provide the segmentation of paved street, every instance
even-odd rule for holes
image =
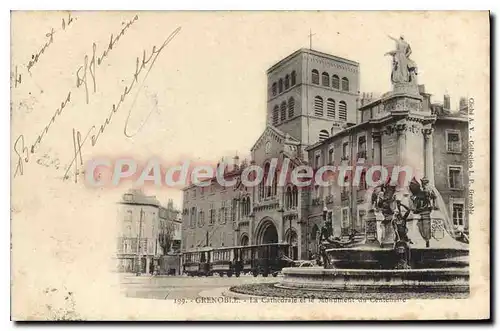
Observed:
[[[234,277],[229,278],[225,276],[221,277],[217,276],[205,277],[171,276],[136,276],[130,274],[121,276],[121,281],[124,291],[128,297],[132,297],[156,299],[174,299],[181,298],[192,299],[203,296],[203,292],[209,293],[211,290],[215,290],[221,288],[228,288],[232,286],[244,284],[271,282],[276,282],[280,280],[280,276],[276,277],[264,277],[242,276],[238,278]]]

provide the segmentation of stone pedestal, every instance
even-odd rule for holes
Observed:
[[[380,245],[380,244],[377,238],[377,222],[375,213],[373,209],[370,209],[367,214],[367,216],[365,222],[365,243],[366,245],[375,246]]]
[[[394,244],[395,240],[394,241],[395,235],[394,230],[391,222],[392,216],[391,216],[383,220],[377,220],[377,237],[380,244],[381,242],[381,247],[388,247],[392,248]]]
[[[430,247],[430,240],[432,235],[431,230],[431,212],[429,211],[425,211],[420,214],[420,218],[417,222],[417,226],[419,230],[419,232],[421,236],[424,240],[426,244],[426,248]]]

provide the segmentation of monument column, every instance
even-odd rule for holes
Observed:
[[[433,167],[434,163],[433,156],[433,128],[424,128],[422,131],[424,138],[425,170],[425,175],[429,181],[430,186],[434,186],[434,171]]]

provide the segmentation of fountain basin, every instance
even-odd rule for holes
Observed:
[[[396,270],[380,269],[325,269],[317,267],[311,267],[307,268],[286,268],[282,270],[283,276],[283,280],[275,286],[284,288],[295,289],[302,289],[328,291],[339,291],[402,292],[459,292],[464,293],[469,291],[469,275],[468,268],[445,268],[435,269],[431,268]]]
[[[327,249],[326,252],[334,268],[341,269],[393,269],[397,260],[397,256],[392,247],[384,247],[384,248],[369,246],[360,246],[356,247]],[[409,263],[412,269],[430,269],[453,268],[466,268],[469,264],[469,252],[468,248],[434,248],[412,248],[410,252],[410,259]]]

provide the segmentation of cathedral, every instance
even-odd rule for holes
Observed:
[[[267,116],[266,127],[251,149],[251,162],[240,162],[236,156],[224,176],[238,180],[245,168],[252,164],[264,168],[264,176],[268,175],[271,159],[288,160],[292,168],[306,164],[316,169],[326,165],[357,164],[361,159],[365,166],[407,164],[415,168],[418,178],[426,177],[441,194],[449,216],[455,226],[468,232],[467,199],[467,159],[468,133],[467,100],[462,97],[458,109],[451,109],[450,98],[444,95],[443,103],[431,103],[431,94],[427,93],[423,85],[417,85],[415,80],[408,85],[393,81],[394,90],[379,96],[360,92],[360,64],[354,61],[310,49],[300,49],[270,67],[267,71]],[[246,187],[240,184],[233,187],[223,187],[214,178],[207,187],[189,186],[183,189],[182,230],[182,251],[207,246],[211,247],[253,245],[277,242],[291,244],[290,256],[295,259],[307,259],[318,250],[319,230],[325,220],[332,223],[335,236],[359,235],[366,236],[368,232],[364,219],[369,205],[365,175],[363,170],[360,185],[340,187],[299,187],[289,184],[282,186],[261,184],[255,187]]]

